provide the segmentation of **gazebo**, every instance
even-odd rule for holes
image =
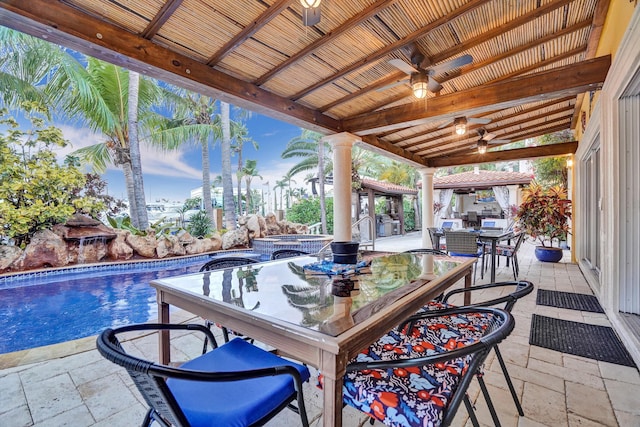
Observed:
[[[509,215],[509,208],[513,205],[519,205],[521,199],[519,189],[533,181],[533,175],[529,173],[518,172],[481,170],[477,168],[473,171],[434,177],[434,199],[440,203],[441,207],[439,213],[441,218],[456,214],[461,215],[468,211],[476,211],[479,215],[504,217]],[[490,190],[494,193],[493,200],[484,200],[478,197],[478,191]],[[450,208],[455,204],[455,209]]]

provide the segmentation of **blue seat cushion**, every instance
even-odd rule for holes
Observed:
[[[479,257],[483,255],[484,251],[483,247],[479,249],[477,253],[473,254],[474,253],[463,253],[449,252],[450,257],[451,256],[468,257]]]
[[[452,360],[434,365],[389,369],[373,369],[349,372],[345,375],[343,390],[345,403],[358,409],[389,426],[417,427],[439,425],[461,378],[468,366],[469,357]],[[395,360],[426,356],[441,353],[476,342],[484,333],[491,320],[491,314],[469,313],[460,315],[448,316],[419,320],[411,330],[392,330],[358,355],[355,360],[361,362],[380,360]],[[429,307],[433,309],[446,307],[441,304]]]
[[[293,378],[289,375],[280,375],[237,381],[211,382],[190,381],[172,378],[166,381],[192,427],[208,427],[221,426],[230,427],[251,425],[278,407],[295,392]],[[228,372],[248,370],[285,365],[293,366],[299,371],[303,382],[308,381],[310,374],[305,366],[288,361],[276,355],[261,349],[239,338],[236,338],[216,349],[181,365],[181,369],[188,369],[213,372]]]

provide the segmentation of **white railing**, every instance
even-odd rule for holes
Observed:
[[[320,222],[312,224],[308,228],[309,230],[309,234],[322,234],[321,231],[321,227],[322,223]]]

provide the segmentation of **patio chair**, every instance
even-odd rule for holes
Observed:
[[[255,259],[244,257],[233,257],[221,257],[213,259],[204,264],[200,269],[200,272],[220,270],[222,269],[238,267],[245,265],[257,263]],[[222,329],[223,335],[225,342],[229,342],[229,333],[239,336],[239,335],[223,326],[211,321],[212,320],[205,319],[205,326],[210,329],[214,324]],[[203,346],[205,350],[207,346],[207,338],[205,335],[205,340]],[[252,338],[244,337],[245,338],[252,341]]]
[[[302,251],[294,249],[282,249],[274,251],[271,255],[271,260],[273,260],[293,257],[305,255],[309,255],[309,253]]]
[[[441,239],[441,235],[437,234],[440,232],[438,228],[434,227],[429,227],[428,230],[429,234],[432,244],[433,249],[440,250],[446,250],[446,246],[444,246],[440,243]]]
[[[475,211],[471,211],[467,212],[467,226],[477,226],[479,225],[478,216],[477,212]]]
[[[514,276],[514,280],[518,280],[519,270],[519,266],[518,261],[517,254],[523,242],[525,237],[525,233],[521,232],[515,236],[515,241],[514,245],[508,245],[500,244],[496,245],[496,256],[498,257],[503,256],[507,258],[507,267],[510,259],[511,262],[512,269]]]
[[[138,324],[114,329],[107,329],[98,336],[96,344],[99,352],[108,360],[125,368],[150,408],[144,418],[142,426],[147,427],[155,421],[162,426],[192,427],[201,426],[261,426],[287,406],[300,415],[302,425],[308,427],[308,422],[304,401],[302,384],[309,379],[310,372],[305,366],[289,361],[240,339],[235,339],[219,347],[211,331],[202,325],[186,324]],[[127,332],[165,330],[186,330],[202,332],[209,340],[213,349],[177,367],[163,365],[132,356],[126,352],[117,336]],[[297,406],[293,405],[293,401],[297,401]]]
[[[479,425],[472,405],[467,395],[467,389],[474,376],[480,373],[483,362],[492,348],[510,334],[514,327],[513,317],[506,311],[494,308],[466,307],[421,313],[414,325],[415,334],[403,334],[391,331],[362,352],[347,366],[343,389],[345,403],[367,414],[387,425],[420,426],[449,426],[460,404],[464,402],[474,427]]]
[[[449,231],[445,230],[445,239],[446,249],[449,255],[453,256],[474,257],[476,258],[473,281],[475,284],[477,273],[477,267],[478,259],[482,260],[481,271],[481,276],[483,279],[484,267],[484,245],[478,243],[477,234],[475,233],[464,231]]]
[[[470,307],[483,307],[496,306],[510,313],[518,300],[533,292],[534,287],[533,283],[529,281],[506,281],[475,286],[468,288],[461,288],[450,291],[431,303],[419,310],[416,319],[420,319],[420,314],[433,310],[438,310],[455,307],[448,302],[452,296],[463,293],[479,291],[484,294],[488,290],[499,288],[508,288],[513,287],[513,290],[508,294],[480,302],[473,303]],[[496,343],[495,348],[496,355],[518,412],[521,416],[525,416],[523,410],[505,363],[497,344]],[[406,334],[413,330],[414,315],[402,324],[409,326],[405,331],[401,324],[400,329]],[[494,411],[491,416],[497,417]],[[493,411],[492,406],[490,404],[490,410]],[[485,400],[490,401],[485,395]]]

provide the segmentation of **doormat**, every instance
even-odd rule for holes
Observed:
[[[537,295],[536,304],[541,305],[576,310],[599,313],[604,313],[604,311],[600,305],[596,297],[592,295],[564,292],[542,289],[537,289]]]
[[[621,365],[635,367],[634,361],[612,328],[608,327],[558,319],[533,314],[530,333],[529,344],[565,353]]]

